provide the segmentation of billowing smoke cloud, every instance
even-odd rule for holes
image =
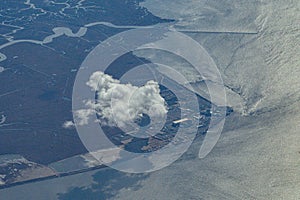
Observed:
[[[87,101],[86,104],[89,109],[84,110],[80,110],[75,113],[79,120],[79,125],[83,125],[88,123],[89,116],[96,113],[100,116],[101,122],[111,126],[125,127],[131,124],[143,114],[149,115],[151,119],[162,119],[167,112],[166,104],[164,100],[160,95],[160,91],[158,83],[154,81],[148,81],[143,87],[137,87],[130,84],[121,84],[119,80],[114,79],[110,76],[99,71],[92,74],[87,84],[93,91],[97,92],[98,97],[96,103],[93,101]]]
[[[63,124],[63,128],[68,129],[74,128],[75,126],[75,124],[71,121],[67,121]]]

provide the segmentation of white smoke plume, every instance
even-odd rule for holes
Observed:
[[[64,121],[63,128],[67,129],[71,129],[75,127],[75,125],[73,121],[66,121],[65,123]]]
[[[114,79],[110,76],[99,71],[98,72],[93,73],[87,84],[93,91],[97,92],[98,97],[96,103],[93,101],[87,101],[86,104],[88,108],[87,110],[82,110],[75,112],[76,115],[79,120],[79,125],[83,125],[88,123],[89,116],[96,113],[100,116],[101,122],[106,123],[106,125],[122,127],[126,127],[143,114],[149,115],[151,119],[162,119],[168,111],[164,99],[160,95],[160,91],[158,83],[154,81],[149,81],[143,86],[139,87],[128,84],[121,84],[119,80]]]

